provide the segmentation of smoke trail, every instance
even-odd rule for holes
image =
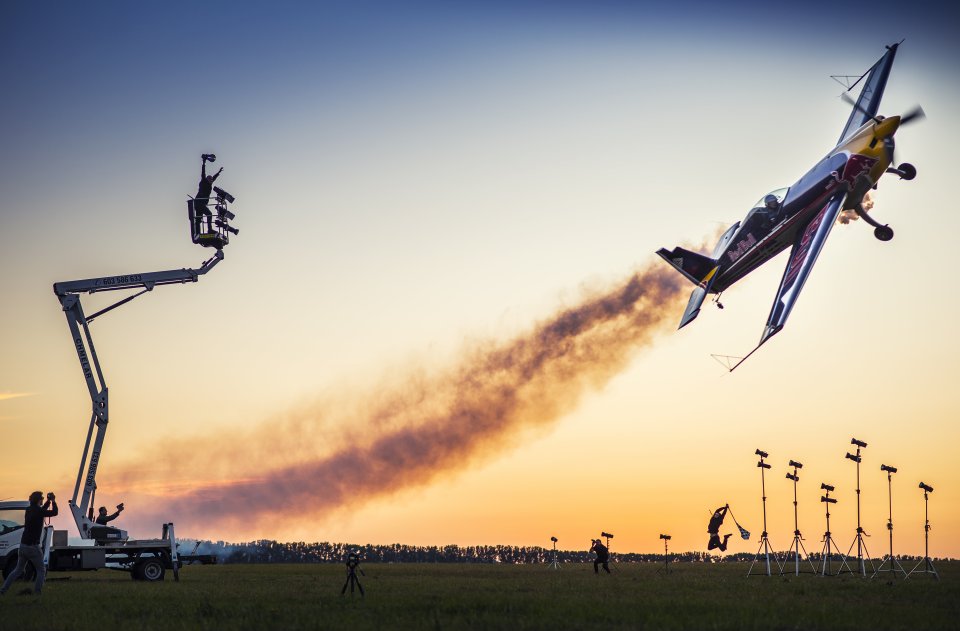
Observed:
[[[638,272],[611,290],[587,298],[509,342],[480,344],[467,351],[451,370],[431,377],[416,373],[411,382],[366,406],[341,402],[339,411],[318,405],[232,441],[221,437],[217,449],[226,454],[218,459],[194,440],[167,445],[159,453],[177,453],[176,459],[163,464],[169,471],[194,467],[226,478],[174,487],[153,487],[154,498],[137,504],[152,507],[151,514],[140,513],[126,523],[132,529],[155,530],[162,521],[177,521],[179,533],[199,536],[215,532],[218,526],[249,532],[292,505],[311,506],[317,517],[325,517],[348,504],[354,508],[366,501],[410,487],[426,484],[440,473],[462,469],[508,445],[521,429],[546,425],[573,409],[586,390],[602,387],[625,366],[637,350],[648,343],[665,322],[673,323],[681,309],[682,278],[669,269]],[[148,490],[157,473],[129,467],[110,477],[110,489]],[[357,428],[329,450],[312,447],[304,435],[321,444],[328,440],[327,426]]]
[[[846,225],[859,219],[859,215],[853,210],[842,210],[838,215],[837,219],[838,223]],[[874,207],[874,202],[870,191],[867,191],[862,200],[861,205],[864,211],[868,213]]]

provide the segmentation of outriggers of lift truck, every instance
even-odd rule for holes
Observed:
[[[172,570],[176,580],[183,564],[216,562],[211,555],[179,554],[173,523],[164,523],[158,539],[129,539],[127,531],[95,523],[94,503],[97,487],[96,478],[109,422],[109,402],[108,389],[93,342],[90,325],[93,321],[159,286],[196,282],[224,259],[223,250],[229,242],[229,237],[240,232],[229,224],[236,217],[228,208],[236,199],[221,187],[213,187],[215,199],[203,200],[192,198],[187,201],[191,238],[195,244],[214,249],[214,254],[195,269],[189,268],[77,280],[55,283],[53,288],[64,312],[92,404],[91,416],[73,494],[68,504],[84,545],[68,545],[65,531],[54,531],[50,525],[44,531],[43,544],[44,560],[49,570],[88,570],[106,567],[129,571],[135,580],[162,581],[166,570]],[[0,553],[3,557],[3,576],[9,574],[15,566],[23,522],[23,512],[27,505],[26,501],[12,502],[0,502]],[[80,295],[121,290],[140,290],[90,315],[84,314]],[[203,163],[216,161],[214,154],[203,154]],[[213,211],[208,210],[212,201]]]

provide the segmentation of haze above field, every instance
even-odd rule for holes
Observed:
[[[241,230],[221,265],[197,285],[163,288],[99,320],[92,329],[110,390],[111,422],[100,472],[98,505],[128,501],[124,518],[137,534],[157,534],[161,517],[185,524],[180,534],[207,538],[543,545],[555,534],[567,549],[613,531],[615,550],[660,551],[658,532],[672,532],[677,550],[704,548],[708,510],[729,501],[739,521],[758,534],[761,529],[756,446],[769,451],[773,467],[767,480],[771,539],[785,549],[794,527],[786,461],[801,460],[800,527],[811,540],[823,531],[820,481],[837,485],[834,531],[842,547],[853,537],[855,469],[843,456],[853,435],[868,442],[863,469],[864,526],[882,535],[888,506],[880,462],[898,466],[894,500],[899,552],[922,551],[923,501],[917,482],[932,483],[933,554],[960,556],[960,474],[957,469],[956,294],[946,282],[959,226],[952,191],[960,48],[952,32],[959,10],[885,3],[864,7],[619,3],[372,3],[167,3],[153,7],[115,3],[42,9],[23,2],[0,8],[0,63],[8,86],[0,110],[0,268],[6,291],[0,307],[0,425],[8,445],[0,496],[24,497],[37,487],[70,497],[90,408],[74,350],[50,285],[59,280],[196,266],[211,253],[189,243],[184,199],[195,192],[201,152],[216,152]],[[765,192],[791,183],[833,146],[849,112],[829,74],[858,75],[903,37],[880,112],[894,115],[921,103],[930,118],[897,134],[897,157],[918,167],[916,181],[881,180],[873,213],[896,230],[895,240],[882,245],[862,223],[836,227],[784,332],[731,376],[709,358],[710,352],[742,356],[757,342],[784,264],[782,256],[726,293],[726,310],[705,309],[696,323],[676,333],[676,309],[597,372],[576,372],[554,392],[535,380],[517,419],[436,463],[393,461],[398,471],[368,494],[349,460],[327,472],[338,493],[284,471],[380,443],[461,397],[489,410],[472,386],[444,389],[484,358],[529,338],[568,309],[621,288],[635,271],[666,267],[651,254],[659,247],[700,241],[740,218]],[[224,506],[235,489],[273,475],[279,493],[248,509]],[[606,337],[582,348],[599,353],[615,343]],[[423,393],[446,396],[425,411]],[[90,313],[108,298],[83,297]],[[66,510],[54,523],[74,529]]]

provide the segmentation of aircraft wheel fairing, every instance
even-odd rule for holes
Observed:
[[[886,242],[892,239],[894,235],[894,231],[888,226],[881,226],[874,229],[874,235],[878,240]]]
[[[916,168],[912,164],[908,163],[901,163],[897,168],[901,173],[900,177],[904,180],[911,180],[915,178],[917,173]]]

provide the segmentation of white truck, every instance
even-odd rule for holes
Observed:
[[[134,580],[162,581],[167,570],[172,570],[178,580],[180,567],[186,563],[215,563],[216,558],[209,555],[180,554],[175,537],[173,524],[164,524],[162,536],[157,539],[136,540],[127,538],[109,541],[87,540],[78,545],[69,545],[67,541],[67,531],[54,531],[52,526],[45,526],[41,542],[44,561],[48,571],[75,571],[108,568],[127,571]],[[18,560],[18,552],[27,501],[0,501],[0,559],[4,579],[12,572]],[[31,581],[36,570],[29,563],[23,578]]]
[[[224,258],[222,250],[229,242],[229,234],[239,234],[229,223],[234,217],[227,207],[235,198],[220,187],[212,187],[216,194],[214,214],[207,209],[207,199],[195,209],[193,198],[187,202],[192,242],[217,249],[215,254],[197,269],[183,269],[105,277],[55,283],[53,288],[64,311],[92,403],[92,413],[73,495],[68,504],[82,541],[81,545],[69,545],[66,531],[54,531],[51,526],[45,527],[42,542],[45,563],[50,571],[93,570],[106,567],[130,572],[135,580],[162,581],[167,570],[172,570],[177,581],[180,567],[185,563],[214,563],[213,555],[179,554],[173,523],[164,523],[158,539],[130,539],[126,531],[96,523],[93,515],[97,472],[109,418],[108,391],[92,340],[89,325],[94,319],[161,285],[195,282]],[[0,566],[4,579],[16,566],[27,501],[2,501],[0,505]],[[122,290],[141,290],[89,316],[84,315],[79,294]],[[216,160],[212,154],[204,154],[203,162]],[[28,567],[26,574],[32,575],[34,568]]]

